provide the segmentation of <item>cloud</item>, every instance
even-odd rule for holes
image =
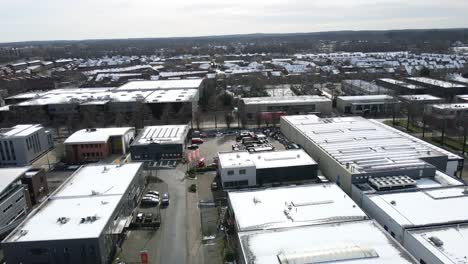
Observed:
[[[384,29],[468,27],[468,17],[464,12],[468,9],[468,1],[452,0],[316,0],[222,0],[201,0],[197,1],[177,0],[164,1],[160,0],[77,0],[73,1],[59,0],[0,0],[0,42],[30,40],[112,38],[157,37],[213,35],[262,32],[266,33],[303,32],[339,30],[361,30]]]

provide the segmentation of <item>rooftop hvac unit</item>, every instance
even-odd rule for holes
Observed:
[[[369,184],[378,190],[388,190],[399,189],[415,187],[416,185],[416,181],[411,178],[407,176],[388,176],[386,177],[377,177],[371,178],[368,180]]]

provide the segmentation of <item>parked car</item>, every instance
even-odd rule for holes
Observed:
[[[158,191],[153,190],[149,190],[148,192],[147,190],[147,194],[151,194],[159,197],[160,195]]]
[[[135,222],[139,223],[143,222],[144,217],[144,213],[140,212],[138,212],[136,216]]]
[[[159,199],[148,197],[143,197],[141,201],[141,205],[144,206],[157,206],[159,203]]]
[[[208,134],[206,133],[201,133],[200,136],[200,138],[207,138],[208,136]]]
[[[146,213],[144,218],[144,222],[147,223],[151,223],[153,220],[153,213]]]
[[[203,139],[199,138],[192,138],[191,142],[192,146],[194,144],[202,144],[204,143]]]
[[[188,145],[188,149],[193,150],[195,150],[199,148],[199,145],[193,144],[189,146]]]
[[[191,138],[199,138],[200,136],[200,131],[196,130],[194,130],[191,135]]]
[[[164,193],[161,200],[161,205],[166,206],[168,206],[170,201],[169,195],[168,193]]]

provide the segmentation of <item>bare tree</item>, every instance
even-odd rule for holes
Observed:
[[[200,110],[198,110],[194,113],[194,117],[193,117],[197,130],[200,130],[201,117],[202,113],[201,114]]]
[[[226,112],[224,116],[225,122],[228,129],[232,128],[231,127],[232,122],[234,121],[234,117],[233,117],[232,113],[228,112]]]

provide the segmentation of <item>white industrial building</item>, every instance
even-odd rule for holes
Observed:
[[[27,186],[21,183],[21,179],[29,169],[28,167],[23,167],[19,168],[0,168],[0,235],[3,235],[7,232],[15,228],[25,217],[28,213],[31,207],[31,203]]]
[[[400,102],[392,96],[386,95],[364,95],[360,96],[337,96],[337,102],[336,107],[339,112],[346,114],[355,114],[372,115],[387,114],[398,113],[400,108]]]
[[[318,164],[303,150],[298,150],[276,151],[268,152],[250,153],[246,151],[236,152],[222,152],[218,153],[219,164],[218,165],[218,170],[223,188],[247,187],[286,183],[295,183],[317,181]]]
[[[375,219],[412,254],[422,263],[467,263],[466,238],[462,237],[464,231],[460,231],[460,224],[465,226],[468,222],[468,189],[464,186],[455,187],[435,188],[371,194],[362,196],[362,207],[371,217]]]
[[[50,263],[54,264],[65,263],[111,263],[117,245],[123,240],[123,231],[130,221],[132,212],[144,187],[144,179],[141,173],[143,163],[132,163],[121,165],[99,165],[82,167],[69,178],[42,204],[33,211],[15,230],[6,237],[2,243],[6,263]]]
[[[433,176],[439,170],[451,176],[455,176],[462,168],[463,158],[374,120],[365,119],[361,117],[327,118],[320,118],[314,115],[304,115],[300,116],[284,116],[281,120],[281,131],[289,140],[302,145],[309,155],[319,163],[320,169],[324,175],[332,181],[337,182],[349,195],[353,183],[366,183],[370,177],[405,175],[415,179],[427,176]]]
[[[19,125],[9,128],[0,128],[0,165],[5,166],[23,166],[28,165],[33,161],[53,147],[54,143],[52,138],[52,134],[39,124],[34,125]]]
[[[323,184],[294,186],[276,188],[258,189],[228,192],[230,215],[234,220],[235,230],[239,232],[284,228],[350,221],[366,220],[369,219],[359,206],[334,183]]]
[[[230,192],[228,193],[230,209],[228,213],[232,226],[237,232],[237,249],[239,253],[240,263],[272,264],[277,263],[357,263],[416,263],[412,257],[392,238],[384,232],[382,228],[368,218],[366,214],[335,184],[308,185]]]

